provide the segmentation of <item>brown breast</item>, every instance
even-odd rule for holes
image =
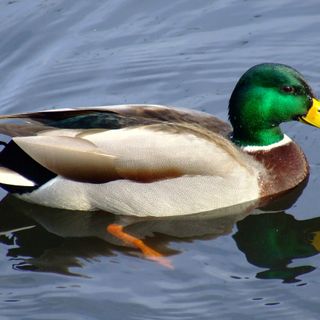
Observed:
[[[309,166],[302,150],[296,143],[292,142],[267,151],[248,152],[266,168],[266,173],[260,175],[261,189],[261,197],[267,197],[285,192],[297,186],[307,178],[309,173]]]

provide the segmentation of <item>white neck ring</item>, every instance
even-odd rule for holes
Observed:
[[[292,142],[292,139],[286,135],[284,133],[284,135],[283,139],[275,143],[269,145],[263,146],[248,146],[242,147],[242,150],[249,153],[253,152],[262,151],[269,151],[273,149],[278,147],[283,146]]]

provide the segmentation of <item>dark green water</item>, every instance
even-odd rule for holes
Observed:
[[[140,221],[133,221],[127,229],[134,235],[145,238],[148,243],[166,255],[174,266],[173,270],[142,258],[138,251],[121,245],[103,230],[115,217],[111,215],[71,213],[29,205],[11,198],[4,198],[0,204],[0,319],[214,319],[319,319],[320,308],[319,304],[320,196],[320,130],[291,122],[282,128],[302,146],[310,162],[311,175],[307,186],[257,215],[239,215],[238,208],[233,208],[226,217],[207,216]],[[226,120],[228,98],[238,78],[248,67],[261,62],[277,62],[289,64],[304,74],[316,93],[320,94],[320,42],[319,38],[320,4],[317,0],[304,1],[288,0],[279,1],[227,0],[176,1],[130,0],[86,1],[47,0],[0,1],[0,113],[9,113],[59,107],[132,103],[149,103],[166,104],[206,111]]]

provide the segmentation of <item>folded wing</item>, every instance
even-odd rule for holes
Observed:
[[[133,127],[115,130],[83,131],[72,137],[46,134],[28,137],[17,137],[12,139],[29,156],[44,167],[56,174],[72,180],[91,183],[103,183],[115,180],[126,179],[144,183],[173,178],[187,175],[191,176],[198,175],[211,176],[217,175],[222,177],[229,175],[234,171],[244,170],[250,172],[251,168],[247,164],[242,153],[223,137],[204,129],[180,124],[158,124],[140,127]]]

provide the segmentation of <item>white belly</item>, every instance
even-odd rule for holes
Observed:
[[[52,207],[74,210],[102,210],[116,214],[140,216],[155,216],[159,217],[191,214],[209,211],[234,205],[249,201],[259,199],[259,191],[257,177],[244,171],[239,172],[235,171],[228,179],[217,176],[185,176],[173,179],[163,180],[150,183],[142,183],[126,180],[118,180],[102,184],[95,184],[83,183],[67,180],[61,177],[57,177],[31,193],[18,196],[24,200]]]

